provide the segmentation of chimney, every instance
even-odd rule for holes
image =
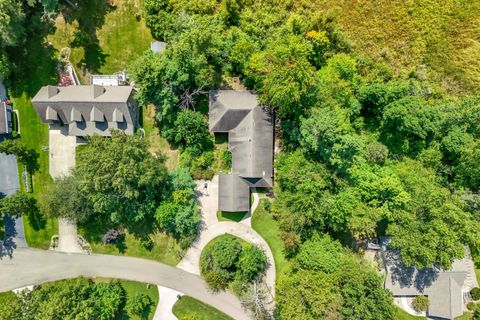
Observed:
[[[98,97],[104,93],[105,91],[105,90],[104,86],[98,85],[93,85],[93,97],[94,99]]]
[[[49,85],[48,84],[47,89],[48,98],[50,98],[58,94],[59,90],[58,87]]]

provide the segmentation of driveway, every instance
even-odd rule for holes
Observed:
[[[15,155],[7,155],[3,153],[0,153],[0,193],[6,196],[12,195],[18,190],[20,189],[17,162]],[[28,247],[25,239],[23,219],[20,217],[15,219],[7,215],[4,217],[5,235],[4,245],[7,250],[19,247]]]
[[[239,301],[233,294],[224,291],[216,294],[210,292],[205,282],[198,276],[168,265],[144,259],[108,255],[64,253],[60,252],[28,248],[19,248],[13,252],[13,256],[0,258],[0,292],[8,291],[16,288],[53,281],[81,276],[115,278],[143,282],[163,286],[193,297],[218,309],[237,320],[245,320],[249,318],[243,310]]]
[[[51,126],[49,130],[49,172],[53,179],[69,175],[71,170],[75,167],[75,163],[77,140],[76,136],[68,136],[67,130],[67,126]],[[77,240],[78,237],[76,224],[66,219],[60,218],[58,227],[59,229],[59,241],[57,250],[65,252],[83,252]]]
[[[265,272],[265,281],[272,298],[275,296],[275,279],[276,275],[274,259],[270,248],[267,243],[256,231],[251,228],[249,219],[246,223],[229,222],[225,221],[219,222],[216,215],[218,208],[218,176],[216,176],[208,183],[208,194],[203,188],[205,181],[197,181],[196,193],[201,211],[202,217],[201,227],[196,240],[188,250],[182,260],[176,267],[195,274],[200,274],[200,258],[203,248],[212,240],[217,237],[228,233],[261,247],[267,257],[267,266]],[[258,196],[255,191],[253,207],[254,205],[255,209],[258,204]],[[270,308],[273,308],[273,299]]]

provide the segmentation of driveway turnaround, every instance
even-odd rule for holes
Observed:
[[[123,279],[159,285],[178,291],[195,298],[216,308],[237,320],[245,320],[249,319],[237,298],[232,294],[227,292],[213,293],[209,291],[205,282],[198,276],[168,265],[144,259],[118,256],[94,254],[90,255],[52,251],[28,248],[20,248],[14,251],[12,258],[5,256],[0,259],[0,292],[7,291],[20,287],[82,276],[89,277],[102,277]]]
[[[205,181],[197,181],[196,193],[202,216],[202,222],[198,237],[188,250],[182,260],[176,267],[195,274],[200,274],[200,258],[203,248],[216,237],[223,235],[227,233],[233,235],[258,246],[265,252],[267,259],[267,264],[265,272],[265,281],[270,293],[272,299],[270,307],[274,308],[275,282],[276,273],[273,255],[270,248],[267,243],[250,225],[250,219],[243,223],[231,222],[225,221],[219,222],[216,215],[218,208],[218,176],[216,176],[209,182],[207,182],[207,190],[204,189]],[[259,203],[258,196],[255,189],[254,194],[253,212]]]

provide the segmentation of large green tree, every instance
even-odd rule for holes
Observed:
[[[94,212],[103,216],[116,223],[122,223],[135,224],[147,218],[152,218],[159,203],[167,194],[168,177],[163,156],[158,154],[154,155],[149,152],[147,142],[138,135],[130,136],[118,131],[113,131],[111,138],[96,136],[89,138],[89,143],[79,155],[74,173],[75,179],[78,179],[79,189],[91,204]]]

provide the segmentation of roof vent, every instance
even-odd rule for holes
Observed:
[[[104,116],[103,112],[98,109],[98,108],[94,106],[91,111],[90,116],[90,121],[99,122],[104,122]]]
[[[51,121],[58,120],[58,114],[52,107],[48,106],[47,105],[46,114],[46,119],[47,121]]]
[[[104,94],[105,90],[105,88],[104,86],[96,85],[91,86],[93,87],[93,98],[96,98],[103,94]]]
[[[59,92],[59,91],[58,87],[49,85],[48,87],[47,85],[47,92],[48,98],[50,98],[58,94]]]

